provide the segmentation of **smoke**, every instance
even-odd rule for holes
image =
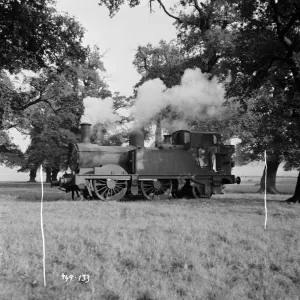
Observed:
[[[219,118],[219,115],[227,111],[222,105],[224,101],[224,89],[222,85],[218,83],[217,78],[209,79],[210,74],[204,74],[198,69],[187,69],[182,76],[180,84],[171,88],[167,88],[165,84],[159,79],[149,80],[139,87],[135,104],[131,111],[134,121],[133,127],[141,128],[156,120],[160,116],[162,129],[170,133],[177,130],[183,129],[190,130],[189,122],[210,117]],[[116,130],[116,121],[121,120],[120,116],[114,113],[113,104],[113,99],[110,97],[103,99],[99,98],[87,97],[84,101],[85,110],[80,122],[89,122],[93,125],[101,123],[101,125],[95,127],[97,139],[101,140],[107,130]],[[170,107],[171,111],[167,114],[161,114],[166,107]]]
[[[159,114],[162,110],[168,106],[180,117],[175,120],[168,118],[162,118],[162,127],[170,131],[181,129],[188,129],[188,121],[198,119],[202,117],[206,117],[215,116],[220,113],[225,109],[222,105],[224,101],[224,88],[218,83],[216,78],[208,79],[209,74],[204,74],[198,69],[187,69],[181,79],[181,84],[168,89],[160,79],[149,80],[139,87],[133,115],[135,119],[135,126],[140,127],[148,123]]]
[[[135,126],[139,127],[145,125],[149,123],[150,119],[157,115],[158,113],[168,105],[166,100],[164,97],[164,92],[166,89],[165,85],[160,79],[156,78],[157,79],[147,81],[143,85],[139,87],[136,101],[135,106],[132,110],[135,122]]]
[[[189,126],[186,120],[182,119],[177,120],[173,120],[163,119],[161,123],[161,127],[167,131],[169,133],[171,133],[178,130],[189,130]]]
[[[112,126],[115,122],[120,120],[122,118],[121,117],[114,113],[113,104],[113,100],[110,96],[104,99],[91,97],[88,97],[83,100],[84,106],[85,107],[84,114],[81,119],[81,122],[88,122],[92,124],[92,126],[93,126],[98,123],[104,124],[107,126]]]

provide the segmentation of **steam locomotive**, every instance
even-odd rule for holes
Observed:
[[[164,140],[156,143],[156,148],[145,148],[143,131],[136,129],[129,134],[129,146],[101,146],[90,142],[91,123],[81,123],[81,143],[69,144],[69,157],[68,162],[71,173],[66,173],[56,182],[51,185],[58,186],[66,192],[72,192],[72,200],[75,192],[83,199],[92,199],[96,198],[105,201],[120,200],[125,196],[129,196],[142,194],[147,200],[163,200],[172,197],[209,198],[214,194],[221,193],[222,185],[240,183],[240,178],[230,174],[234,163],[231,158],[234,151],[234,146],[221,143],[221,133],[180,130],[164,136]]]

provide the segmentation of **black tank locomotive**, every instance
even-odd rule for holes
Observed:
[[[222,186],[226,184],[240,183],[240,178],[230,174],[234,163],[231,158],[234,151],[234,146],[222,144],[220,134],[216,132],[205,132],[180,130],[164,136],[164,140],[154,148],[144,148],[144,136],[141,130],[133,130],[129,137],[129,146],[102,146],[90,143],[90,124],[84,122],[81,126],[82,138],[81,143],[69,144],[69,167],[72,173],[63,175],[54,185],[59,185],[61,189],[67,192],[71,192],[74,199],[74,192],[80,193],[81,197],[90,199],[97,198],[104,201],[115,200],[120,200],[126,195],[137,195],[141,193],[148,200],[160,200],[167,199],[172,195],[176,197],[210,198],[212,194],[221,193]]]

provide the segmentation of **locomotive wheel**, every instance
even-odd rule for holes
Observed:
[[[151,200],[166,200],[170,196],[172,189],[172,184],[171,180],[165,179],[160,179],[162,180],[152,181],[142,181],[141,183],[141,187],[142,193],[146,199]]]
[[[105,201],[116,201],[120,200],[125,196],[127,189],[127,181],[122,180],[106,179],[99,179],[97,180],[93,180],[93,183],[94,191],[98,198]]]
[[[190,186],[189,188],[190,192],[189,193],[192,198],[197,199],[210,198],[211,196],[210,194],[209,198],[206,194],[205,196],[205,188],[204,186],[200,186],[200,190],[195,186]]]

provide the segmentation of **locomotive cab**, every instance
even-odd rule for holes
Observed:
[[[198,148],[202,147],[203,148],[216,147],[221,144],[221,134],[217,132],[204,132],[196,131],[181,130],[174,132],[172,135],[172,141],[173,145],[178,146],[184,146],[184,150],[189,150],[191,148]]]
[[[210,132],[194,131],[180,130],[172,133],[172,143],[176,150],[176,148],[182,147],[182,149],[191,151],[195,157],[196,165],[204,170],[210,171],[221,174],[231,174],[231,169],[234,165],[234,162],[232,160],[232,155],[234,152],[234,146],[230,145],[223,145],[221,138],[221,134],[217,132]]]

